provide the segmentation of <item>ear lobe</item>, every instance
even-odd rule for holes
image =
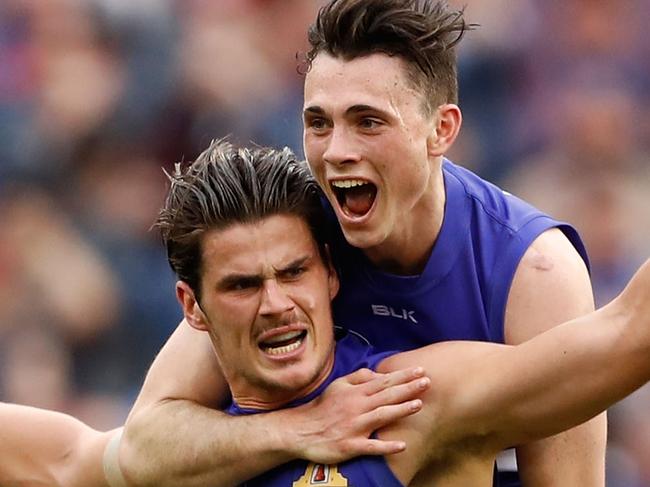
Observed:
[[[436,118],[437,118],[435,130],[429,138],[428,145],[428,151],[431,156],[443,156],[450,149],[457,137],[462,123],[462,114],[459,107],[454,104],[445,104],[438,107]]]
[[[185,281],[178,281],[176,284],[176,296],[183,310],[185,320],[194,328],[201,331],[209,331],[207,320],[199,305],[191,288]]]

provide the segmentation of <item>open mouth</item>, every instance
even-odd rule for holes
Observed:
[[[354,218],[359,218],[364,216],[369,212],[373,205],[377,194],[377,187],[372,183],[364,180],[356,179],[351,179],[347,180],[339,180],[331,182],[331,186],[341,209],[347,216]]]
[[[298,349],[303,342],[307,335],[307,330],[294,330],[271,337],[259,343],[259,347],[266,353],[270,355],[281,355],[286,354]]]

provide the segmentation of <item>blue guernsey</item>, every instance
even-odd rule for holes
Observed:
[[[423,273],[417,276],[397,276],[378,271],[359,249],[351,247],[337,228],[333,252],[340,272],[341,288],[334,302],[334,322],[366,337],[375,349],[404,351],[447,340],[473,340],[503,343],[505,309],[510,287],[519,262],[531,243],[543,232],[554,227],[560,227],[588,265],[586,252],[578,234],[571,226],[553,219],[530,205],[470,172],[445,160],[443,166],[446,200],[443,224]],[[511,473],[503,473],[496,485],[518,485]]]
[[[280,466],[243,484],[242,487],[307,487],[311,486],[328,487],[403,487],[386,464],[384,457],[361,457],[336,465],[327,465],[310,463],[304,460],[297,460]],[[357,335],[337,330],[338,335],[333,370],[324,383],[311,394],[286,406],[293,407],[309,401],[320,395],[329,384],[337,378],[353,372],[361,368],[375,369],[380,361],[395,352],[375,353],[369,345]],[[232,415],[240,415],[260,413],[264,411],[241,408],[233,402],[226,411]]]
[[[334,252],[340,272],[341,288],[334,302],[334,317],[337,324],[360,333],[378,350],[409,350],[444,340],[475,340],[503,343],[505,306],[515,271],[525,251],[540,234],[553,227],[560,227],[586,262],[586,252],[577,232],[570,226],[555,220],[514,196],[509,194],[465,169],[445,160],[443,167],[446,196],[446,207],[442,227],[423,274],[416,276],[397,276],[382,272],[373,267],[362,252],[346,243],[340,231],[335,241]]]

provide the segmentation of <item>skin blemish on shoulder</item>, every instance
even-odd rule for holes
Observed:
[[[538,251],[534,251],[527,255],[526,262],[530,267],[536,270],[543,271],[550,271],[554,268],[554,264],[552,259],[546,255]]]

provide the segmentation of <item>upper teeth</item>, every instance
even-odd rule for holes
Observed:
[[[265,343],[270,344],[276,343],[296,338],[301,335],[302,331],[290,331],[273,337],[266,340],[265,339]]]
[[[332,181],[332,186],[339,188],[349,188],[363,185],[368,184],[367,182],[359,179],[351,179],[347,180],[342,180]]]

